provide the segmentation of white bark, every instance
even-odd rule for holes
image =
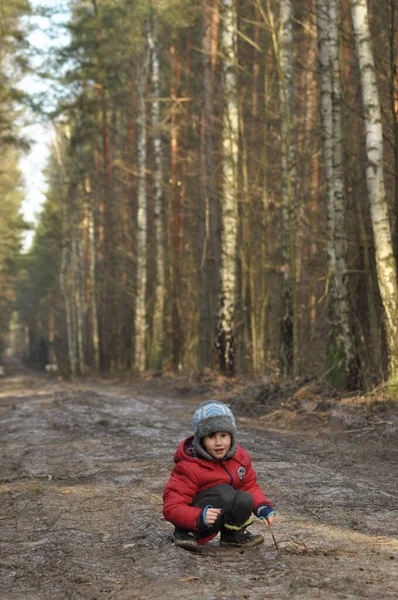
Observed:
[[[292,11],[291,0],[280,0],[280,33],[276,50],[279,54],[281,127],[282,141],[281,155],[282,159],[282,189],[281,212],[282,216],[281,231],[282,257],[282,271],[283,275],[281,295],[282,299],[282,316],[281,355],[282,371],[284,375],[297,372],[297,340],[296,293],[296,263],[295,208],[295,152],[294,129],[293,88],[293,52]]]
[[[336,0],[317,0],[317,15],[318,35],[321,75],[321,121],[324,153],[327,205],[328,239],[327,243],[328,267],[330,282],[328,348],[328,361],[333,360],[343,361],[343,365],[335,365],[336,369],[342,366],[346,385],[354,374],[354,352],[351,334],[350,313],[346,275],[347,271],[346,255],[345,210],[346,205],[343,160],[341,89],[339,63],[339,46],[337,4]]]
[[[280,28],[279,45],[280,71],[280,91],[281,113],[282,145],[282,187],[284,215],[287,226],[294,220],[294,186],[295,170],[294,166],[295,158],[294,129],[293,92],[293,58],[292,11],[291,0],[280,0]],[[289,247],[287,244],[285,259],[288,264],[290,257]]]
[[[154,134],[153,142],[154,146],[154,215],[156,267],[155,302],[154,300],[152,356],[157,369],[162,367],[162,354],[164,335],[165,278],[164,222],[163,169],[161,131],[159,62],[158,46],[155,22],[148,34],[148,39],[152,61],[152,88],[153,92],[152,113],[152,122]]]
[[[239,136],[238,87],[236,68],[237,59],[236,18],[236,10],[234,0],[223,0],[222,50],[224,55],[223,62],[223,93],[225,101],[223,116],[222,146],[223,150],[223,174],[221,207],[222,229],[221,270],[221,288],[219,304],[217,331],[217,347],[219,352],[221,368],[229,373],[234,371],[234,326],[236,287],[237,233],[238,152]]]
[[[329,270],[335,272],[335,251],[333,242],[334,234],[334,209],[333,160],[333,122],[332,99],[332,84],[329,48],[330,43],[329,34],[329,17],[328,8],[329,0],[317,0],[317,15],[318,37],[320,69],[320,96],[321,124],[323,147],[325,176],[327,200],[327,222],[328,226],[327,249]]]
[[[138,68],[138,138],[137,145],[138,169],[137,225],[136,250],[136,293],[135,316],[135,369],[140,372],[144,372],[146,365],[146,328],[147,324],[146,303],[147,261],[147,208],[146,185],[146,106],[144,93],[146,65],[139,65]]]
[[[100,367],[100,356],[99,337],[98,318],[96,280],[96,246],[94,220],[94,215],[91,197],[91,189],[86,190],[87,196],[88,227],[89,249],[90,260],[89,264],[90,282],[90,292],[92,321],[92,340],[94,355],[94,362],[95,370],[98,371]]]
[[[368,18],[368,9],[366,0],[350,0],[352,19],[360,73],[362,94],[365,117],[367,164],[366,174],[372,225],[375,245],[376,265],[379,288],[385,316],[384,321],[389,354],[389,373],[390,381],[396,381],[398,377],[398,359],[397,316],[398,300],[395,259],[393,249],[384,182],[383,161],[383,137],[380,106]]]

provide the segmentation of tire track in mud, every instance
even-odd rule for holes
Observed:
[[[200,554],[191,554],[173,546],[171,540],[172,526],[162,519],[162,491],[170,472],[175,448],[181,439],[190,433],[190,418],[197,403],[193,400],[143,396],[134,386],[81,384],[73,385],[50,380],[17,377],[5,382],[0,392],[1,435],[0,526],[0,587],[2,600],[124,599],[242,599],[345,599],[364,598],[385,600],[398,598],[398,516],[396,502],[397,465],[392,461],[382,461],[359,445],[331,432],[331,437],[299,432],[267,429],[257,421],[237,419],[239,440],[250,452],[261,484],[280,510],[273,529],[281,549],[281,557],[276,554],[270,534],[258,520],[253,529],[265,535],[265,545],[245,551],[219,549],[215,540]]]

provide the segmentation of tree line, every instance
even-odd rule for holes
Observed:
[[[308,374],[351,389],[371,385],[385,377],[393,385],[398,371],[396,240],[398,197],[398,159],[397,2],[369,0],[118,0],[70,0],[69,43],[48,56],[47,73],[60,93],[52,118],[56,132],[47,169],[48,193],[32,247],[24,259],[23,272],[18,281],[17,306],[22,350],[28,360],[54,363],[74,374],[217,368],[227,375],[239,372],[286,377]]]

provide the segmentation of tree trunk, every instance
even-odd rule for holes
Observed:
[[[270,97],[269,89],[270,83],[270,75],[267,68],[267,55],[265,59],[263,86],[264,98],[264,117],[262,126],[263,132],[263,141],[261,153],[261,167],[262,179],[260,212],[261,210],[261,229],[262,233],[260,243],[260,284],[258,296],[259,325],[257,334],[259,337],[258,345],[260,366],[263,367],[266,359],[266,341],[267,319],[267,310],[269,295],[268,284],[267,261],[267,254],[269,245],[268,240],[271,235],[269,224],[269,207],[268,174],[268,148],[265,142],[267,138]]]
[[[296,237],[295,232],[296,220],[295,197],[295,151],[294,128],[292,50],[293,45],[292,24],[292,11],[291,0],[280,0],[280,30],[278,39],[274,41],[280,79],[280,98],[282,175],[281,224],[282,268],[281,301],[281,330],[280,351],[281,371],[284,376],[292,374],[296,375],[298,370],[298,315],[296,287]]]
[[[393,248],[384,181],[383,164],[383,137],[380,106],[371,42],[371,36],[369,26],[367,0],[350,0],[353,27],[360,72],[362,95],[365,117],[367,164],[366,174],[372,226],[375,245],[376,265],[380,294],[384,312],[384,323],[388,352],[388,361],[389,383],[397,386],[398,374],[398,351],[397,318],[398,299],[396,263]]]
[[[396,0],[390,0],[389,5],[390,33],[389,37],[390,49],[390,63],[389,86],[390,104],[391,108],[393,135],[394,159],[394,198],[395,220],[395,250],[396,260],[398,260],[398,67],[397,63],[396,26]]]
[[[223,62],[222,66],[223,76],[223,91],[224,101],[222,131],[223,168],[221,216],[222,220],[221,271],[220,293],[217,323],[217,339],[216,343],[221,371],[227,374],[233,374],[235,369],[235,310],[237,266],[237,241],[238,223],[237,206],[238,184],[239,130],[238,95],[238,83],[236,67],[237,62],[237,22],[236,9],[234,0],[223,0],[224,14],[222,34],[222,40]]]
[[[114,290],[113,237],[112,196],[112,176],[109,132],[107,98],[107,91],[104,85],[101,85],[100,89],[102,117],[101,131],[102,135],[102,153],[103,167],[104,189],[103,219],[104,223],[103,268],[104,282],[103,280],[102,319],[102,334],[101,339],[102,371],[109,371],[112,367],[113,342],[114,342],[112,325],[113,319]]]
[[[72,377],[75,377],[76,373],[76,346],[75,333],[73,325],[72,311],[66,280],[66,272],[68,257],[68,253],[66,237],[67,225],[67,210],[65,201],[64,199],[63,218],[63,231],[62,254],[60,272],[60,287],[64,298],[66,318],[66,324],[68,343],[68,352],[70,368]]]
[[[213,138],[215,125],[213,61],[213,43],[215,35],[214,26],[214,14],[216,7],[209,4],[208,0],[203,0],[202,9],[203,104],[201,158],[202,185],[201,202],[199,214],[199,255],[198,259],[199,281],[199,364],[201,368],[210,365],[212,357],[212,343],[215,327],[215,319],[220,281],[221,242],[220,229],[220,206],[215,182],[216,172],[214,163],[215,157],[215,150]]]
[[[72,295],[76,324],[75,323],[78,356],[79,362],[79,373],[84,376],[85,369],[84,352],[83,329],[84,320],[83,317],[83,308],[81,284],[82,277],[81,270],[80,254],[79,250],[80,240],[79,241],[80,230],[78,222],[79,218],[79,212],[77,208],[73,207],[71,219],[71,269],[72,291]],[[71,200],[76,206],[76,197]]]
[[[369,249],[370,244],[363,213],[363,205],[361,200],[366,192],[362,188],[362,183],[364,179],[362,167],[354,160],[350,160],[349,169],[353,177],[353,198],[355,207],[356,225],[358,244],[361,261],[361,266],[364,272],[364,278],[367,308],[366,323],[368,332],[368,336],[364,337],[365,350],[372,368],[371,373],[368,372],[362,375],[363,383],[366,387],[367,380],[371,383],[371,376],[380,372],[382,361],[382,356],[380,324],[380,313],[376,300],[379,295],[374,268],[372,264]],[[363,295],[363,291],[360,287],[359,294]],[[367,378],[370,373],[370,379]]]
[[[92,192],[89,179],[87,178],[85,182],[85,186],[87,209],[88,231],[89,257],[89,275],[90,294],[91,308],[92,330],[92,342],[94,357],[94,367],[96,372],[98,372],[100,367],[100,357],[99,334],[98,319],[97,296],[96,273],[96,248],[94,212],[92,204]]]
[[[181,365],[183,341],[183,331],[180,312],[181,308],[181,266],[183,233],[182,214],[182,203],[180,169],[180,106],[178,99],[180,92],[181,68],[181,60],[178,42],[171,47],[172,74],[170,94],[172,103],[171,112],[171,199],[171,209],[170,232],[172,253],[172,294],[171,303],[172,347],[172,361],[173,369],[177,372]]]
[[[147,69],[147,64],[139,64],[137,70],[138,102],[138,135],[137,146],[138,180],[137,221],[136,254],[136,292],[135,315],[135,340],[134,344],[135,354],[134,368],[139,372],[143,372],[146,367],[146,328],[147,324],[146,303],[147,269],[147,208],[146,185],[146,118],[145,85]]]
[[[337,5],[335,0],[317,0],[317,15],[321,80],[321,122],[324,153],[327,206],[328,237],[327,248],[328,259],[329,295],[328,302],[329,314],[326,359],[326,369],[327,377],[335,386],[352,388],[356,387],[358,378],[351,332],[351,319],[347,283],[345,216],[345,186],[343,170],[343,151],[341,105],[341,88],[339,66],[339,51]]]
[[[68,260],[68,239],[69,223],[67,199],[66,193],[62,199],[62,209],[63,213],[62,224],[62,250],[60,272],[59,276],[60,286],[64,299],[65,307],[69,362],[72,378],[76,376],[76,337],[73,322],[73,317],[71,303],[67,283],[66,276]],[[62,143],[57,134],[54,141],[54,145],[55,155],[57,160],[59,173],[59,187],[62,193],[65,189],[66,184],[65,169],[62,156]]]
[[[240,353],[240,363],[243,369],[247,368],[249,358],[254,373],[258,366],[258,358],[256,308],[255,273],[256,263],[254,252],[253,238],[251,231],[252,196],[250,192],[249,159],[248,143],[243,108],[246,98],[242,98],[239,104],[239,109],[241,165],[241,186],[240,195],[241,199],[238,212],[239,220],[239,261],[238,265],[240,281],[241,297],[237,303],[240,309],[239,320],[242,324],[241,329],[239,355]]]
[[[152,26],[149,31],[148,38],[152,61],[152,88],[153,92],[152,113],[154,156],[154,206],[155,250],[156,254],[155,263],[155,274],[153,323],[152,330],[152,339],[150,357],[150,361],[155,369],[161,370],[162,366],[164,335],[165,280],[165,252],[164,219],[163,172],[161,129],[160,94],[159,63],[159,53],[156,26],[156,22],[152,20]]]

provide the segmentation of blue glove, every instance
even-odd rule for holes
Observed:
[[[272,506],[268,505],[261,505],[257,508],[256,513],[259,518],[264,520],[269,518],[271,516],[276,514],[275,510]]]

